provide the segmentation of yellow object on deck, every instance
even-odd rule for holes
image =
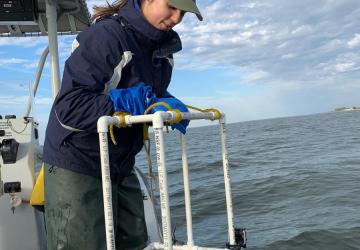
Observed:
[[[41,206],[45,204],[44,185],[44,163],[43,163],[39,174],[36,181],[30,200],[30,204],[34,206],[34,205]]]

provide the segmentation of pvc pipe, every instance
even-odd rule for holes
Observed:
[[[153,114],[151,114],[149,115],[130,116],[130,115],[125,116],[125,121],[127,125],[130,125],[140,123],[148,123],[153,121]]]
[[[186,198],[188,235],[188,246],[172,246],[170,210],[169,200],[167,178],[167,172],[165,159],[164,136],[163,132],[164,122],[174,120],[176,113],[171,111],[159,111],[152,115],[132,116],[125,116],[125,121],[127,125],[137,123],[152,122],[154,128],[158,170],[161,212],[162,217],[163,243],[159,249],[169,250],[176,249],[191,249],[204,250],[217,248],[201,248],[193,245],[190,194],[187,160],[183,164],[185,165],[184,182],[184,189]],[[108,143],[108,126],[111,124],[120,124],[120,117],[102,116],[97,123],[97,128],[99,135],[101,165],[103,192],[106,235],[107,247],[108,250],[115,250],[115,238],[113,220],[112,197]],[[227,154],[225,144],[225,133],[222,136],[223,160],[224,164],[224,172],[227,206],[230,244],[234,244],[234,234],[232,209],[231,198],[231,190],[229,184]],[[211,112],[209,113],[182,113],[182,118],[191,120],[200,119],[212,119],[216,115]],[[225,121],[222,117],[220,124],[222,127],[222,132],[226,131],[224,126]],[[186,148],[182,150],[186,154],[183,156],[187,159]],[[156,248],[148,248],[151,249],[158,249]]]
[[[110,173],[110,166],[108,144],[108,128],[110,124],[119,124],[121,120],[117,117],[103,116],[98,119],[97,128],[99,135],[100,152],[101,166],[102,188],[103,194],[103,200],[104,210],[106,238],[107,250],[115,250],[115,236],[113,220],[112,195],[112,189]]]
[[[171,224],[170,211],[168,190],[167,179],[167,171],[166,167],[165,158],[164,138],[163,131],[164,123],[163,116],[166,116],[166,112],[160,111],[153,114],[153,125],[155,137],[155,141],[157,158],[158,169],[160,201],[162,221],[163,237],[164,250],[172,250],[173,248],[172,244],[171,229]]]
[[[201,247],[197,246],[181,245],[174,245],[173,248],[175,250],[228,250],[230,249],[222,248],[217,248]],[[165,249],[163,244],[156,242],[150,244],[145,248],[142,250],[161,250]]]
[[[97,129],[98,133],[103,132],[107,133],[109,129],[109,125],[111,124],[116,125],[120,124],[120,120],[119,117],[115,116],[103,116],[99,118],[97,122]]]
[[[108,141],[107,132],[99,132],[100,154],[101,160],[102,186],[103,196],[104,210],[105,222],[106,240],[107,250],[115,250],[115,237],[113,220],[112,197],[112,188],[110,174],[110,164],[109,160]]]
[[[190,248],[189,249],[194,245],[193,239],[192,218],[191,203],[190,188],[189,177],[188,164],[187,149],[186,140],[186,136],[182,134],[180,134],[181,139],[182,151],[182,158],[183,172],[184,188],[185,204],[186,214],[187,234],[187,244]]]
[[[227,215],[228,223],[228,232],[229,242],[231,245],[235,245],[234,223],[233,214],[233,210],[231,193],[230,176],[229,168],[228,155],[226,144],[226,131],[225,120],[225,116],[224,113],[219,121],[220,127],[221,141],[222,155],[223,163],[224,179],[226,198]]]
[[[60,88],[60,77],[58,48],[57,33],[57,8],[58,4],[57,0],[46,0],[46,16],[48,24],[48,30],[49,48],[51,57],[51,61],[52,89],[52,94],[54,100]]]
[[[129,115],[125,116],[125,121],[127,125],[135,124],[140,123],[144,123],[153,122],[153,116],[156,114],[148,114],[150,115],[145,115],[131,116]],[[198,113],[182,112],[181,114],[183,119],[190,120],[195,120],[204,119],[209,120],[213,119],[216,115],[212,112],[206,113]],[[169,122],[174,119],[175,119],[176,113],[172,111],[161,111],[161,114],[163,122]]]
[[[215,118],[215,113],[211,112],[203,113],[199,113],[183,112],[185,113],[180,113],[182,114],[182,118],[188,120],[193,120],[204,119],[211,120]]]
[[[125,123],[129,126],[133,124],[154,122],[154,118],[155,120],[161,118],[162,125],[165,122],[169,122],[175,118],[176,113],[172,111],[159,111],[154,114],[144,115],[139,115],[135,116],[127,115],[125,117]],[[98,132],[108,132],[108,126],[111,124],[120,124],[120,119],[116,116],[113,117],[109,116],[104,116],[99,118],[98,123]],[[204,119],[212,119],[216,115],[212,112],[206,113],[189,113],[183,112],[182,115],[183,119],[191,120]],[[154,116],[158,116],[157,118]]]

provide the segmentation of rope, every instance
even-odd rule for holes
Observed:
[[[214,113],[214,117],[210,119],[212,120],[212,121],[220,119],[222,115],[220,111],[217,109],[212,108],[206,109],[201,109],[190,105],[186,105],[187,107],[187,108],[195,110],[203,113],[207,113],[211,112]]]
[[[144,149],[146,154],[148,165],[148,175],[147,175],[149,186],[150,184],[150,193],[151,197],[154,197],[154,192],[156,187],[155,184],[155,180],[156,176],[154,175],[153,170],[151,157],[150,148],[151,150],[150,144],[150,140],[148,137],[146,140],[145,138],[143,142],[144,146]],[[145,127],[148,128],[148,126],[146,125],[144,125],[144,130],[145,132]]]
[[[182,119],[182,116],[180,110],[176,109],[172,109],[170,105],[168,103],[164,102],[157,102],[151,105],[146,109],[144,113],[145,115],[149,112],[155,107],[159,106],[163,106],[169,111],[173,111],[175,114],[175,118],[171,121],[170,125],[173,124],[179,123]]]
[[[109,127],[110,131],[110,136],[111,140],[115,146],[116,144],[117,146],[117,142],[115,138],[114,131],[114,126],[118,127],[119,128],[125,128],[127,125],[125,120],[125,116],[130,114],[125,112],[119,111],[118,111],[113,114],[113,117],[119,117],[120,119],[120,124],[115,125],[111,124]]]
[[[149,138],[150,140],[148,131],[149,125],[145,124],[144,124],[143,127],[143,140],[146,141],[144,140],[149,140]]]
[[[175,117],[171,123],[169,124],[173,124],[178,123],[182,120],[181,112],[177,109],[172,109],[170,105],[168,103],[164,102],[158,102],[151,105],[146,109],[144,113],[145,115],[149,113],[154,107],[161,106],[165,107],[167,110],[172,111],[175,113]],[[110,128],[110,138],[114,145],[117,145],[117,142],[115,138],[114,131],[114,126],[118,127],[119,128],[123,128],[127,126],[125,119],[125,116],[130,114],[125,112],[119,111],[118,111],[113,114],[114,118],[116,116],[120,118],[120,124],[114,125],[111,124],[109,128]],[[143,131],[144,141],[149,140],[148,131],[148,127],[150,127],[146,124],[145,123],[143,127]]]
[[[170,105],[168,103],[164,102],[158,102],[154,103],[147,108],[144,113],[145,115],[149,113],[148,112],[152,111],[150,110],[157,106],[164,106],[167,110],[171,110],[172,109]]]

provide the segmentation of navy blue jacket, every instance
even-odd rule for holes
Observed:
[[[113,114],[113,104],[107,92],[114,88],[126,88],[142,82],[151,86],[156,95],[160,97],[164,95],[170,82],[173,64],[172,54],[181,50],[181,40],[175,31],[160,31],[147,22],[139,9],[135,7],[135,0],[129,0],[127,4],[119,10],[118,14],[105,18],[78,35],[73,45],[73,51],[65,64],[61,88],[52,107],[46,132],[44,147],[44,161],[49,164],[54,165],[84,174],[99,177],[101,173],[100,168],[99,142],[96,125],[99,117]],[[136,125],[129,128],[115,129],[118,145],[109,144],[109,148],[111,175],[113,180],[120,180],[131,172],[135,162],[135,155],[141,150],[143,143],[142,125]]]

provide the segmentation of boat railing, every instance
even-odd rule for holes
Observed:
[[[101,160],[105,221],[107,248],[109,250],[115,249],[115,238],[113,221],[111,185],[109,163],[108,138],[107,134],[109,130],[109,125],[126,125],[151,123],[153,127],[154,131],[158,172],[159,187],[163,242],[152,242],[144,249],[151,250],[194,249],[202,250],[209,249],[220,249],[216,248],[200,247],[195,245],[193,240],[192,219],[189,176],[187,156],[186,136],[181,134],[183,176],[184,180],[184,186],[187,238],[187,245],[173,245],[173,240],[171,236],[171,217],[169,201],[168,184],[166,163],[164,139],[164,126],[176,120],[178,113],[171,111],[159,111],[153,114],[133,116],[128,115],[122,118],[115,116],[104,116],[99,119],[97,124],[99,136]],[[220,113],[212,112],[200,113],[202,112],[181,112],[182,119],[191,120],[219,120],[221,143],[225,191],[227,213],[228,235],[228,241],[225,249],[235,249],[239,250],[246,247],[246,234],[244,229],[235,228],[232,201],[228,155],[226,144],[226,128],[225,115]]]

